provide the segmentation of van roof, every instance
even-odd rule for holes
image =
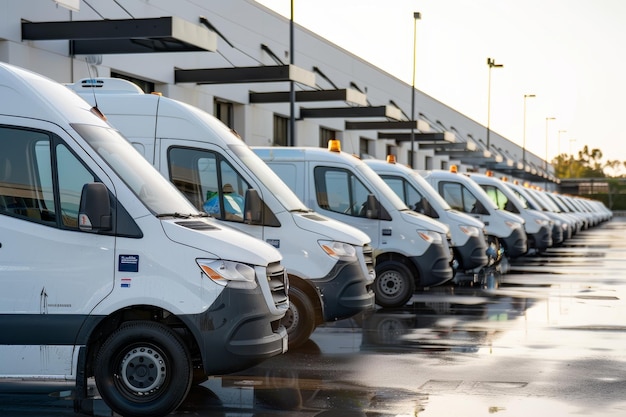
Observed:
[[[316,161],[351,160],[355,164],[364,163],[361,160],[353,155],[343,151],[339,152],[329,151],[328,149],[316,147],[277,147],[253,146],[253,151],[262,158],[274,161],[282,161],[299,160]]]
[[[230,128],[207,112],[199,108],[180,101],[155,94],[146,94],[134,83],[122,79],[110,78],[91,78],[81,80],[76,83],[66,85],[67,89],[73,91],[89,103],[96,104],[102,113],[109,118],[110,123],[128,138],[139,137],[149,137],[174,138],[199,141],[199,142],[218,141],[223,145],[240,144],[241,140]],[[212,138],[207,138],[207,129],[216,133]],[[157,123],[157,113],[159,118]]]
[[[56,123],[74,123],[107,124],[91,111],[92,107],[86,102],[59,83],[49,78],[23,68],[0,62],[0,105],[0,114],[4,115],[29,118],[50,121]]]

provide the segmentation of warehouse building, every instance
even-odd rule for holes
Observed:
[[[325,146],[329,139],[341,139],[343,150],[363,157],[383,158],[392,153],[399,162],[421,170],[444,169],[456,164],[460,171],[494,171],[503,175],[553,188],[559,182],[550,165],[532,153],[523,151],[521,147],[492,130],[488,136],[486,127],[416,89],[414,112],[410,97],[411,86],[360,58],[252,0],[210,0],[201,2],[160,0],[32,0],[21,2],[0,0],[0,61],[30,69],[63,83],[72,83],[90,77],[120,77],[136,82],[145,92],[156,92],[198,107],[214,115],[239,133],[248,145]],[[290,27],[294,33],[292,45]]]

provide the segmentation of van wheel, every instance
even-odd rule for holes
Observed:
[[[399,262],[395,261],[385,261],[376,266],[376,278],[374,282],[375,301],[379,306],[387,308],[403,306],[411,297],[415,290],[415,281],[411,272],[406,266]]]
[[[108,337],[98,352],[94,366],[94,374],[98,391],[107,405],[115,412],[126,417],[163,416],[176,409],[186,397],[190,388],[193,374],[189,352],[179,337],[168,327],[156,322],[142,322],[136,321],[122,324],[115,332]]]
[[[286,313],[281,322],[286,328],[288,336],[289,349],[297,348],[307,341],[315,329],[315,312],[312,304],[308,297],[301,289],[293,286],[289,288],[289,308]]]

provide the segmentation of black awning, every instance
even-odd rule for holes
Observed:
[[[431,145],[437,142],[450,143],[454,140],[454,136],[446,132],[423,133],[417,132],[413,132],[414,140],[420,142],[426,142],[424,143],[420,143],[420,147],[426,144]],[[378,132],[378,139],[391,139],[395,140],[399,142],[410,141],[411,139],[411,133],[399,132]]]
[[[22,22],[22,40],[70,40],[70,54],[115,54],[138,53],[215,51],[217,47],[217,39],[216,34],[205,27],[188,22],[176,17],[158,17],[160,18],[105,20],[41,22]]]
[[[374,106],[352,107],[317,108],[300,108],[300,118],[327,118],[366,117],[380,117],[397,120],[403,116],[400,110],[393,106],[387,105],[385,106]]]
[[[423,131],[431,129],[427,122],[420,120],[408,121],[367,121],[363,122],[347,121],[345,123],[345,130],[407,130],[414,129]]]
[[[352,88],[345,89],[315,90],[299,91],[295,92],[295,102],[342,101],[357,105],[367,106],[367,100],[366,95]],[[283,103],[290,102],[290,91],[279,92],[249,92],[249,103]]]
[[[294,65],[280,65],[276,66],[264,66],[242,67],[218,68],[194,69],[175,69],[175,83],[216,84],[253,83],[291,81],[306,85],[311,87],[315,87],[315,75],[311,72]]]

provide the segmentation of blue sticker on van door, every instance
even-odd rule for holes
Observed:
[[[125,272],[138,272],[139,259],[139,255],[119,255],[118,271]]]

